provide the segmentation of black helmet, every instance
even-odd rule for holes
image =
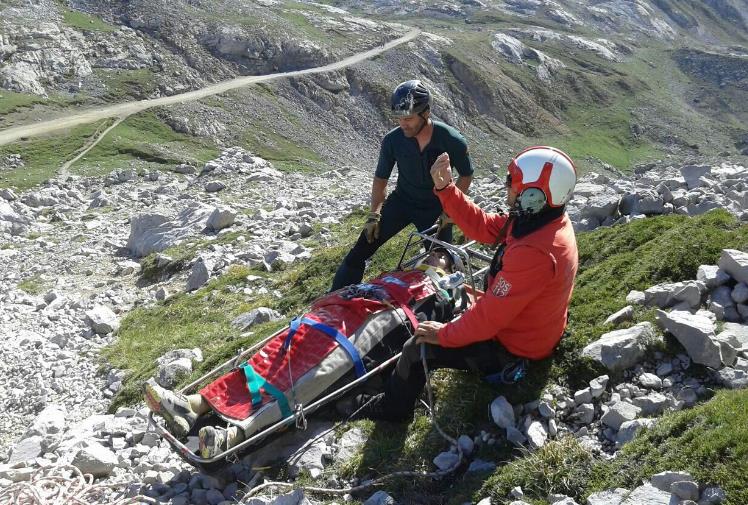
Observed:
[[[431,94],[420,80],[409,80],[398,85],[394,91],[391,98],[391,110],[394,115],[399,116],[408,116],[421,113],[430,109],[431,101]]]

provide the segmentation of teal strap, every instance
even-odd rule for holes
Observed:
[[[262,404],[262,397],[260,392],[260,388],[264,388],[266,392],[275,398],[279,406],[283,419],[293,415],[285,395],[281,391],[271,384],[263,377],[257,373],[249,363],[245,363],[242,367],[247,381],[248,388],[252,398],[252,404],[254,408]]]

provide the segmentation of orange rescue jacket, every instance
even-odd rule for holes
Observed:
[[[578,253],[574,230],[567,213],[521,238],[512,237],[510,226],[502,261],[502,268],[489,282],[485,295],[459,318],[441,328],[437,336],[442,347],[462,347],[476,342],[495,339],[514,355],[534,359],[541,359],[550,355],[562,336],[567,323],[567,313],[578,265]],[[445,211],[468,238],[487,244],[494,244],[508,216],[486,213],[466,197],[454,184],[436,192]]]

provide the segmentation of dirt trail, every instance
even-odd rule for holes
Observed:
[[[300,70],[256,76],[245,76],[210,85],[201,89],[167,97],[122,103],[89,110],[53,120],[13,127],[0,131],[0,145],[9,144],[23,137],[28,137],[40,135],[63,129],[94,122],[111,117],[120,117],[122,120],[128,116],[150,108],[197,100],[252,84],[283,78],[328,72],[341,69],[381,54],[390,49],[412,40],[420,33],[419,29],[414,29],[403,36],[370,50],[356,54],[342,60],[323,66]],[[90,147],[92,147],[104,136],[105,132]]]

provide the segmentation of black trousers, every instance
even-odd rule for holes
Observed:
[[[493,340],[481,342],[458,348],[447,348],[430,344],[416,344],[416,337],[412,337],[404,344],[402,353],[385,387],[385,405],[393,418],[405,418],[412,415],[417,400],[420,396],[425,385],[426,378],[421,360],[422,346],[425,346],[424,352],[429,371],[446,368],[471,371],[483,377],[499,373],[525,360],[512,354],[498,342]]]
[[[442,207],[438,205],[428,208],[413,207],[412,202],[407,202],[394,191],[388,197],[383,205],[380,222],[379,238],[370,244],[362,231],[357,241],[339,267],[334,278],[331,290],[336,290],[348,285],[360,283],[364,274],[366,262],[379,248],[408,225],[412,224],[420,231],[426,230],[435,224],[442,211]],[[452,243],[452,226],[450,225],[441,230],[438,239]]]

